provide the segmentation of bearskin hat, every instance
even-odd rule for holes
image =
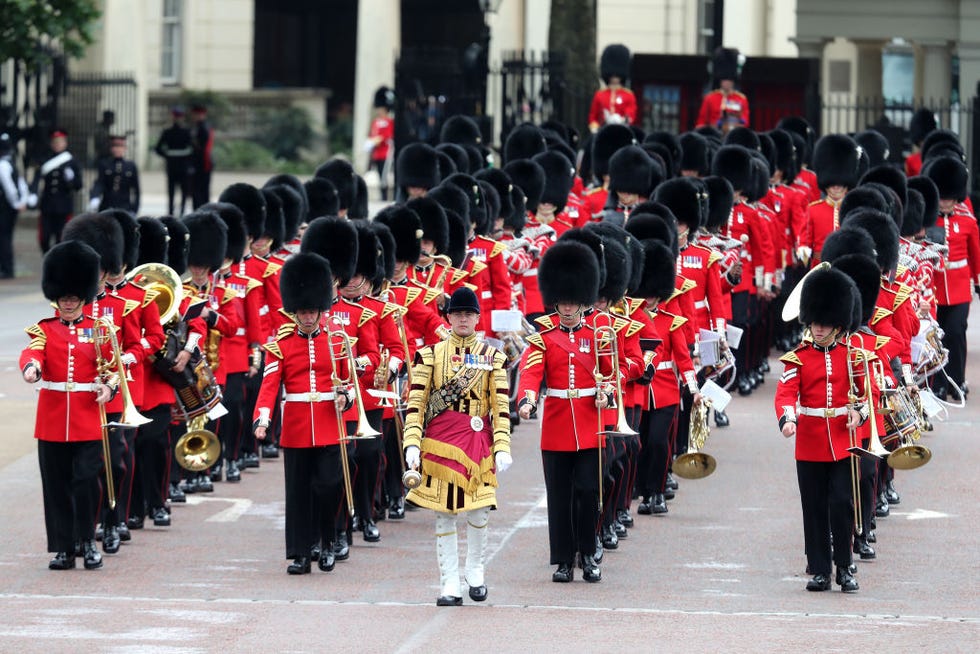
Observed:
[[[604,48],[600,58],[600,76],[604,83],[609,84],[612,77],[619,77],[621,84],[626,85],[630,76],[630,72],[631,54],[628,48],[622,44],[610,44]]]
[[[437,151],[446,155],[453,161],[453,165],[456,172],[460,172],[468,174],[470,167],[470,161],[465,149],[461,146],[455,143],[442,143],[435,147]]]
[[[890,203],[877,188],[877,183],[860,186],[847,192],[841,202],[838,213],[841,218],[850,212],[863,208],[870,208],[885,213],[889,213]]]
[[[318,166],[313,176],[326,179],[333,183],[337,190],[341,212],[352,207],[356,197],[356,174],[351,163],[343,159],[334,158]]]
[[[900,236],[907,237],[912,237],[922,231],[925,206],[925,201],[921,193],[914,189],[908,189],[908,201],[905,207],[902,225],[900,227]]]
[[[632,132],[626,125],[616,124],[606,124],[597,131],[592,139],[591,156],[592,171],[596,179],[601,181],[609,172],[609,162],[613,154],[622,147],[633,145],[635,140]]]
[[[136,265],[147,263],[158,263],[167,264],[168,245],[169,237],[166,225],[158,218],[142,216],[137,219],[140,232],[140,245]]]
[[[461,115],[455,115],[448,118],[441,127],[439,139],[441,143],[452,143],[462,145],[477,145],[481,143],[482,139],[479,127],[475,120],[469,116]]]
[[[101,214],[110,216],[118,222],[123,235],[123,242],[122,259],[124,268],[131,271],[137,264],[139,254],[140,240],[140,235],[139,226],[135,216],[129,212],[121,209],[108,209],[98,212]]]
[[[558,152],[552,151],[536,155],[532,160],[540,165],[545,174],[544,190],[540,202],[553,204],[556,208],[556,213],[563,211],[566,204],[574,182],[574,169],[572,163],[568,161],[566,157]]]
[[[481,180],[477,180],[484,198],[485,204],[485,212],[488,217],[493,217],[486,221],[485,232],[477,232],[483,235],[492,229],[494,221],[502,215],[501,210],[501,199],[495,188],[488,182]]]
[[[767,161],[761,154],[751,157],[751,177],[752,181],[751,190],[747,192],[743,192],[750,203],[757,202],[766,196],[768,192],[771,175],[771,170]]]
[[[638,284],[642,273],[644,257],[643,252],[643,247],[640,241],[622,227],[609,222],[592,222],[585,225],[586,230],[595,232],[601,235],[604,242],[615,242],[622,246],[625,250],[629,264],[627,272],[626,289],[632,289]],[[607,287],[614,283],[608,279],[612,273],[607,270]],[[609,254],[608,258],[612,258],[615,254]]]
[[[776,156],[777,156],[775,144],[770,135],[767,133],[762,132],[757,134],[760,142],[760,147],[759,151],[766,162],[770,172],[775,172],[777,165]]]
[[[812,167],[817,176],[819,189],[825,190],[829,187],[837,185],[854,188],[859,178],[860,148],[854,140],[845,134],[829,134],[820,138],[815,145],[812,160]]]
[[[390,88],[386,86],[381,86],[374,92],[373,107],[376,108],[384,108],[390,110],[394,109],[396,99],[394,91]]]
[[[241,262],[247,246],[247,235],[242,211],[235,205],[225,202],[207,203],[200,207],[199,211],[207,211],[215,213],[226,224],[227,243],[224,258],[235,263]]]
[[[290,257],[282,267],[280,277],[280,289],[283,308],[286,312],[293,313],[302,310],[313,310],[326,311],[333,305],[334,285],[330,263],[327,259],[313,252],[301,252]]]
[[[745,193],[752,188],[751,151],[743,146],[735,145],[725,145],[716,152],[712,160],[712,175],[723,177],[732,185],[734,191]]]
[[[710,176],[703,179],[708,191],[708,217],[704,227],[708,232],[715,232],[728,223],[734,203],[734,192],[728,180],[719,176]]]
[[[609,159],[609,188],[611,193],[619,192],[632,193],[644,196],[650,191],[653,171],[653,162],[643,149],[635,145],[631,145],[620,149]]]
[[[224,261],[227,248],[227,226],[216,212],[199,210],[183,216],[182,220],[188,231],[190,239],[187,261],[189,266],[199,266],[207,268],[213,273],[221,269]]]
[[[884,200],[886,205],[885,213],[889,215],[895,223],[897,228],[899,228],[904,218],[904,210],[898,196],[892,188],[878,182],[868,182],[863,186],[866,188],[872,188],[879,192],[879,193]]]
[[[470,204],[466,192],[458,186],[447,182],[441,184],[427,193],[426,197],[431,199],[438,203],[443,209],[454,211],[468,223],[470,222],[469,218]]]
[[[356,174],[355,179],[355,199],[348,211],[347,217],[353,220],[366,220],[369,216],[369,195],[366,183],[362,176]]]
[[[798,176],[804,165],[809,163],[809,149],[804,138],[795,132],[785,131],[791,136],[794,147],[797,167],[796,170],[796,176]]]
[[[489,168],[478,171],[474,176],[478,181],[485,181],[492,185],[497,191],[501,205],[499,215],[504,216],[508,216],[513,212],[512,193],[513,183],[508,173],[501,169],[495,168]]]
[[[481,189],[475,178],[467,174],[458,173],[445,180],[445,186],[454,186],[462,190],[467,200],[468,208],[458,212],[475,225],[476,233],[481,234],[486,233],[486,229],[489,219],[486,213],[486,203]]]
[[[632,277],[631,259],[624,242],[613,238],[602,237],[605,266],[605,281],[600,287],[598,296],[607,300],[611,303],[618,302],[625,294]]]
[[[593,250],[583,243],[572,241],[561,241],[556,243],[547,249],[540,262],[538,272],[538,280],[544,306],[551,307],[562,302],[591,306],[596,302],[600,285],[600,267]]]
[[[864,229],[870,234],[875,244],[876,259],[882,271],[886,272],[895,270],[898,262],[899,250],[899,241],[898,228],[890,216],[871,209],[862,209],[850,213],[841,218],[841,225]]]
[[[652,172],[651,189],[665,178],[675,176],[678,162],[671,157],[669,150],[664,144],[656,142],[651,143],[645,143],[639,146],[655,164]]]
[[[599,286],[602,287],[606,282],[606,260],[604,252],[604,241],[600,234],[579,227],[568,229],[559,237],[558,241],[569,240],[585,244],[592,250],[599,264]]]
[[[632,213],[625,226],[626,230],[640,241],[651,239],[656,239],[667,245],[676,258],[678,251],[676,220],[670,211],[663,205],[658,205],[662,208],[660,214],[640,213]]]
[[[967,196],[969,177],[968,170],[963,162],[951,156],[941,156],[929,160],[923,167],[922,174],[935,183],[940,199],[952,199],[958,202],[964,201]]]
[[[78,240],[85,243],[91,247],[99,254],[102,270],[114,276],[122,273],[124,242],[124,236],[122,228],[117,220],[110,215],[102,214],[86,213],[75,217],[68,221],[62,233],[62,240]]]
[[[262,236],[270,238],[272,242],[271,248],[273,252],[279,249],[284,242],[285,232],[285,221],[282,202],[277,194],[268,189],[259,189],[265,199],[267,208],[265,226]]]
[[[255,186],[245,183],[235,183],[226,188],[219,196],[218,201],[230,203],[238,207],[243,213],[248,236],[253,239],[261,238],[264,232],[267,213],[267,206],[264,196]]]
[[[487,164],[484,154],[479,147],[472,145],[465,145],[463,148],[467,156],[468,162],[468,170],[471,175],[476,173],[486,168]]]
[[[333,216],[338,214],[340,206],[337,190],[330,181],[320,178],[312,178],[303,184],[309,201],[309,208],[306,223],[320,216]]]
[[[874,167],[862,176],[860,183],[862,185],[869,182],[874,182],[882,184],[894,191],[897,196],[900,203],[903,208],[907,202],[907,191],[908,189],[906,176],[901,170],[889,165],[885,164]]]
[[[395,260],[399,262],[407,262],[413,265],[418,261],[421,253],[421,239],[423,235],[421,220],[415,212],[403,205],[391,205],[380,212],[375,216],[374,221],[386,226],[390,231],[395,243]]]
[[[540,125],[540,129],[553,132],[559,136],[567,145],[572,146],[571,137],[568,125],[554,119],[550,119],[543,121]]]
[[[291,187],[284,185],[272,185],[263,188],[275,194],[279,200],[282,208],[284,232],[283,237],[283,241],[288,243],[294,239],[298,233],[302,216],[302,202],[300,196]]]
[[[641,241],[643,252],[643,267],[639,282],[631,291],[631,295],[640,298],[657,298],[659,302],[667,301],[673,294],[676,284],[676,256],[667,245],[657,239],[646,239]]]
[[[710,169],[709,150],[708,140],[703,136],[695,132],[686,132],[680,136],[679,142],[682,154],[679,160],[679,170],[692,170],[697,171],[699,175],[707,174]]]
[[[547,151],[547,145],[541,130],[536,126],[530,123],[524,123],[514,128],[508,135],[505,141],[503,153],[503,160],[505,164],[522,159],[530,159],[540,153]]]
[[[869,129],[856,133],[853,138],[856,143],[861,146],[868,155],[870,168],[875,168],[887,162],[890,152],[890,146],[888,141],[883,134],[873,129]]]
[[[381,266],[380,255],[381,248],[377,235],[368,221],[359,220],[350,222],[356,231],[358,247],[354,275],[359,275],[363,277],[369,282],[373,281],[378,275],[378,271]]]
[[[165,226],[168,232],[168,238],[167,265],[181,275],[186,271],[190,236],[187,228],[181,220],[173,216],[164,216],[159,219]]]
[[[782,172],[782,182],[788,185],[792,184],[799,170],[799,166],[797,162],[796,152],[792,136],[788,131],[776,128],[766,134],[773,142],[775,149],[775,168]]]
[[[436,199],[427,196],[410,200],[404,205],[417,214],[421,222],[423,233],[423,239],[434,242],[435,251],[429,254],[445,254],[449,246],[449,226],[444,209]]]
[[[847,254],[841,256],[833,261],[832,267],[843,272],[853,280],[859,293],[861,303],[860,322],[859,326],[867,324],[873,316],[876,304],[881,287],[881,274],[877,263],[873,257],[863,254]],[[855,327],[849,331],[856,331]]]
[[[761,151],[760,135],[750,128],[743,126],[738,126],[731,129],[726,135],[723,142],[724,145],[739,145],[754,151]]]
[[[90,246],[81,240],[72,239],[62,241],[51,248],[43,258],[41,286],[44,297],[52,302],[56,302],[60,298],[68,296],[76,296],[86,304],[91,303],[99,292],[101,273],[100,255]]]
[[[825,240],[820,253],[820,260],[832,263],[837,259],[843,256],[853,254],[860,254],[876,258],[875,241],[865,229],[851,226],[846,226],[829,234]]]
[[[439,252],[449,257],[454,267],[461,268],[464,264],[468,250],[470,224],[466,221],[456,212],[452,210],[444,210],[447,226],[447,232],[448,238],[446,251]]]
[[[714,50],[712,57],[712,74],[715,80],[735,80],[739,79],[741,66],[740,61],[741,56],[738,49],[719,47]]]
[[[852,327],[854,307],[856,303],[855,298],[861,297],[852,279],[842,271],[831,268],[812,271],[802,282],[799,315],[799,321],[805,325],[817,324],[846,329]]]
[[[809,163],[812,153],[816,136],[815,132],[806,119],[801,116],[785,116],[778,122],[777,127],[796,134],[802,138],[806,148],[801,152],[796,153],[798,159],[801,163]]]
[[[937,186],[930,178],[920,175],[909,178],[907,182],[909,190],[915,190],[920,193],[924,201],[923,214],[923,227],[928,228],[934,226],[938,218],[939,206],[939,194]]]
[[[947,129],[936,129],[928,134],[923,141],[921,147],[921,156],[923,163],[933,156],[931,153],[933,149],[946,148],[954,150],[962,160],[964,156],[965,152],[957,134]]]
[[[924,108],[919,108],[913,115],[910,121],[909,130],[910,141],[915,145],[921,145],[927,135],[939,128],[934,111]]]
[[[379,247],[378,258],[378,269],[377,274],[372,281],[373,286],[377,288],[387,279],[391,279],[393,277],[396,265],[396,245],[394,237],[388,227],[380,222],[372,221],[367,223],[376,238]]]
[[[303,236],[300,249],[301,252],[310,252],[320,255],[330,262],[332,272],[341,286],[345,286],[355,272],[359,252],[358,241],[358,234],[353,222],[340,217],[319,217],[310,222]]]
[[[656,130],[647,135],[644,140],[643,144],[659,143],[665,147],[669,153],[671,158],[675,164],[681,162],[683,158],[683,149],[682,140],[683,135],[679,137],[673,133],[662,130]],[[676,171],[670,171],[674,175]]]
[[[439,156],[438,151],[429,144],[417,142],[408,144],[399,150],[396,160],[396,178],[397,186],[402,188],[415,187],[428,189],[437,186],[441,179],[440,175]]]
[[[519,160],[507,164],[503,169],[510,177],[514,185],[520,188],[525,197],[526,210],[536,212],[544,191],[545,181],[545,173],[540,164],[531,160]]]
[[[692,234],[701,226],[702,203],[701,192],[694,181],[689,178],[676,178],[663,182],[656,190],[653,199],[669,208],[679,223],[686,224]]]
[[[284,185],[296,192],[300,199],[301,204],[300,215],[300,224],[305,224],[310,219],[309,212],[310,207],[305,185],[296,176],[288,174],[278,174],[273,176],[265,183],[264,187],[270,187],[278,185]]]

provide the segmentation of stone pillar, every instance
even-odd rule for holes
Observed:
[[[394,65],[400,46],[400,0],[358,0],[357,34],[355,60],[355,71],[353,157],[355,169],[361,174],[366,170],[368,157],[363,147],[369,132],[374,94],[378,87],[384,85],[394,88]]]
[[[854,40],[857,51],[855,70],[855,98],[856,104],[854,130],[859,131],[866,129],[875,124],[883,113],[882,76],[882,41]]]
[[[921,67],[916,67],[917,74],[921,71],[921,79],[916,79],[915,88],[921,99],[929,106],[948,103],[950,98],[952,78],[951,61],[951,51],[948,41],[918,41],[921,60]]]
[[[822,60],[825,47],[830,40],[829,38],[789,37],[789,40],[795,44],[797,48],[799,58],[809,58]]]

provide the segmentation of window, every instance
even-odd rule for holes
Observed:
[[[698,4],[698,21],[697,50],[699,54],[712,54],[714,49],[715,37],[715,13],[716,9],[715,4],[715,0],[701,0]]]
[[[161,54],[161,81],[165,84],[179,84],[181,75],[181,52],[182,48],[181,37],[181,28],[182,0],[164,0],[162,22],[163,28]]]

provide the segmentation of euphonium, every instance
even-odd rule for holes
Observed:
[[[154,302],[159,309],[161,325],[166,327],[178,317],[183,290],[179,275],[171,267],[158,263],[147,263],[136,267],[127,274],[127,280],[148,292],[155,292]]]
[[[206,415],[202,414],[188,421],[188,431],[179,439],[174,448],[176,461],[182,468],[192,472],[200,472],[210,468],[219,462],[221,454],[221,444],[216,434],[204,428],[208,419]]]
[[[699,402],[692,405],[690,421],[688,451],[678,456],[674,461],[672,465],[673,474],[686,479],[699,479],[709,476],[715,471],[717,464],[714,457],[701,451],[710,433],[710,428],[708,424],[708,412],[710,408],[710,402],[704,398]]]

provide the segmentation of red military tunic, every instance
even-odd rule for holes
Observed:
[[[755,294],[758,286],[764,285],[767,280],[771,280],[774,272],[773,259],[771,255],[773,248],[770,233],[754,208],[743,202],[737,202],[733,208],[724,236],[742,241],[746,244],[740,251],[743,267],[740,283],[734,288],[733,292],[748,291]],[[747,242],[741,237],[747,236]]]
[[[793,186],[803,190],[807,201],[805,205],[820,200],[821,194],[817,181],[817,177],[815,172],[807,168],[803,168],[797,174],[796,178],[794,179]]]
[[[839,211],[841,202],[835,202],[828,198],[824,198],[810,204],[807,208],[807,213],[804,228],[798,245],[811,249],[810,268],[820,263],[820,255],[824,242],[829,234],[838,229],[840,225]]]
[[[222,385],[226,383],[227,373],[242,372],[248,369],[247,350],[247,343],[240,342],[238,347],[245,346],[245,361],[243,369],[240,361],[224,361],[221,357],[224,340],[236,336],[244,324],[243,303],[233,289],[217,286],[209,290],[207,286],[198,288],[192,281],[184,284],[184,291],[188,296],[202,299],[208,303],[208,308],[218,316],[213,327],[208,327],[207,336],[197,344],[202,353],[206,357],[217,382]],[[236,358],[240,356],[240,352],[236,351],[232,353]]]
[[[905,159],[904,168],[907,177],[912,177],[920,174],[922,166],[922,156],[920,151],[915,151]]]
[[[595,331],[583,322],[571,329],[560,325],[528,336],[529,345],[522,358],[518,398],[526,398],[533,404],[537,404],[538,392],[542,385],[546,386],[540,444],[542,451],[575,451],[599,447],[599,417],[596,405],[595,358]],[[601,361],[602,373],[610,373],[608,358]]]
[[[141,339],[142,353],[137,357],[137,363],[128,367],[133,379],[127,383],[134,405],[138,408],[144,407],[144,388],[146,384],[146,372],[143,364],[146,359],[156,354],[164,344],[165,336],[160,320],[159,308],[154,301],[159,292],[149,291],[125,280],[117,286],[107,284],[107,288],[124,299],[138,302],[140,306],[134,310],[137,316],[136,320],[140,326],[142,335]]]
[[[681,250],[678,259],[678,273],[693,282],[696,286],[690,291],[693,302],[694,313],[692,318],[695,328],[718,331],[724,334],[725,324],[724,300],[721,289],[721,275],[718,268],[718,263],[721,259],[721,255],[715,251],[698,244],[690,244]]]
[[[257,280],[262,283],[266,309],[263,313],[267,322],[262,326],[266,331],[265,342],[274,337],[279,326],[283,324],[283,318],[279,311],[282,307],[281,296],[279,286],[280,265],[247,253],[233,269],[239,275]]]
[[[219,347],[220,374],[219,383],[225,383],[228,374],[247,372],[250,366],[251,348],[265,342],[265,336],[262,327],[260,297],[262,285],[258,281],[228,272],[220,277],[218,284],[222,287],[232,292],[233,296],[227,301],[236,305],[235,311],[241,316],[241,324],[236,329],[233,335],[222,338]]]
[[[607,186],[600,186],[587,190],[584,195],[583,199],[585,210],[588,215],[587,220],[600,221],[605,207],[609,192]]]
[[[480,287],[478,295],[481,311],[481,327],[487,334],[491,334],[491,315],[493,310],[509,310],[511,303],[511,285],[510,278],[503,255],[505,248],[503,244],[487,237],[478,235],[469,242],[468,251],[471,259],[486,264],[482,282],[473,281]]]
[[[547,249],[556,242],[558,236],[554,222],[547,225],[539,224],[532,214],[528,220],[526,225],[522,232],[523,236],[531,242],[531,248],[536,251],[536,256],[530,267],[524,271],[522,284],[524,293],[525,315],[542,314],[545,310],[537,278],[540,261]]]
[[[739,125],[748,126],[749,122],[749,105],[747,97],[736,89],[726,94],[719,88],[705,95],[701,105],[695,127],[708,126],[719,128],[730,118]]]
[[[144,351],[141,340],[141,326],[138,312],[139,302],[135,300],[128,300],[119,295],[102,291],[90,304],[84,306],[83,313],[95,317],[110,318],[117,328],[116,336],[120,351],[120,355],[131,354],[136,358],[137,363],[141,363],[144,356]],[[124,407],[122,393],[117,393],[115,397],[105,404],[106,412],[111,413],[121,413]]]
[[[846,345],[835,342],[825,349],[807,341],[779,359],[785,363],[784,371],[777,385],[774,404],[777,419],[797,420],[795,458],[799,461],[824,462],[839,461],[851,455],[846,449],[852,445],[850,432],[846,426],[849,401],[849,384],[848,367],[851,363]],[[852,369],[858,374],[861,370],[856,366]]]
[[[980,239],[976,218],[964,212],[955,211],[950,216],[940,215],[935,226],[945,229],[948,258],[945,270],[937,271],[935,275],[935,285],[938,304],[944,306],[969,303],[972,297],[971,283],[975,285],[980,274]]]
[[[311,335],[304,334],[297,329],[282,328],[274,341],[264,345],[267,355],[263,379],[254,410],[253,421],[270,421],[275,406],[278,401],[280,384],[285,388],[280,446],[290,448],[319,447],[339,444],[337,412],[333,397],[334,392],[333,369],[327,332],[317,328]],[[346,373],[346,364],[338,358],[338,377],[343,378]]]
[[[363,328],[372,331],[374,340],[377,344],[379,353],[379,360],[382,347],[389,353],[389,371],[397,371],[405,360],[405,351],[402,345],[399,329],[395,319],[399,308],[395,305],[370,296],[362,296],[352,301],[362,306],[367,310],[374,314]],[[369,374],[366,370],[359,376],[365,412],[380,408],[380,400],[367,393],[367,389],[374,388],[374,373]]]
[[[687,320],[661,308],[649,315],[655,332],[662,341],[657,351],[656,369],[651,385],[643,390],[646,396],[644,406],[655,409],[678,404],[680,400],[679,381],[687,386],[692,393],[697,392],[696,375],[683,328]]]
[[[635,96],[630,89],[623,88],[615,89],[605,88],[599,90],[594,94],[589,113],[589,127],[593,131],[608,123],[632,125],[638,125],[637,103]]]
[[[39,393],[34,436],[39,440],[57,442],[73,442],[101,440],[101,421],[93,387],[99,377],[94,340],[95,320],[87,314],[69,324],[58,318],[45,319],[26,329],[31,342],[20,354],[19,365],[22,371],[32,361],[40,367]],[[111,357],[111,347],[106,343],[101,352],[104,359]]]
[[[343,298],[338,298],[330,310],[324,313],[321,326],[331,330],[343,329],[352,342],[352,352],[361,371],[359,378],[362,393],[366,394],[363,379],[371,380],[372,386],[374,373],[380,360],[378,348],[378,331],[372,320],[378,316],[374,311],[356,302]],[[355,396],[353,405],[345,413],[345,419],[349,421],[358,421],[358,415],[356,404],[361,399]]]
[[[448,327],[431,306],[425,304],[424,299],[425,292],[422,288],[412,285],[401,284],[391,286],[383,298],[386,301],[397,306],[402,313],[409,350],[406,354],[413,359],[418,348],[428,344],[433,344],[441,340],[440,334],[445,333]]]

